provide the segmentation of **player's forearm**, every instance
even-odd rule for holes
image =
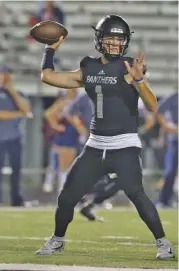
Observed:
[[[143,82],[139,83],[135,83],[135,85],[138,91],[140,96],[148,110],[154,113],[156,113],[158,108],[157,98],[156,98],[155,94],[154,94],[149,86],[145,80]]]
[[[27,101],[26,101],[22,98],[20,96],[12,87],[11,89],[10,87],[9,92],[11,95],[13,99],[20,111],[21,111],[26,114],[28,114],[31,110],[29,105]]]
[[[8,120],[13,119],[19,117],[23,117],[24,115],[24,113],[20,111],[0,111],[0,119],[3,120]]]
[[[45,49],[42,60],[41,69],[41,81],[47,84],[55,87],[59,87],[68,89],[75,88],[83,86],[82,78],[81,74],[80,69],[79,69],[75,71],[65,71],[55,72],[54,69],[53,61],[55,50],[51,48],[45,48]]]
[[[60,82],[56,83],[53,81],[53,75],[54,71],[52,69],[46,68],[48,69],[44,69],[41,73],[41,80],[42,82],[52,86],[58,87],[62,87],[61,84],[58,83]]]

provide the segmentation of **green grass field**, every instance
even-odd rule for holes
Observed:
[[[177,268],[177,258],[169,261],[160,261],[155,259],[156,253],[156,249],[153,237],[145,225],[140,219],[135,211],[131,209],[100,210],[98,213],[106,218],[104,223],[96,222],[88,222],[76,212],[74,221],[70,225],[66,238],[68,240],[66,244],[65,252],[51,256],[40,256],[34,255],[34,252],[44,244],[44,238],[51,236],[54,225],[54,211],[51,209],[23,209],[2,209],[0,211],[0,263],[28,263],[49,264],[72,265],[106,266],[115,267],[128,267],[151,268]],[[177,210],[160,211],[161,218],[164,223],[167,236],[173,243],[177,252]]]

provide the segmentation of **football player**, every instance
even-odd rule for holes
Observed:
[[[140,216],[154,236],[158,250],[156,258],[161,259],[165,259],[174,257],[174,250],[170,241],[165,237],[165,233],[156,208],[145,192],[142,183],[141,147],[141,142],[137,132],[138,128],[138,100],[140,96],[149,111],[157,112],[157,100],[144,76],[144,56],[140,55],[134,58],[125,56],[131,37],[131,31],[129,26],[125,20],[121,17],[116,15],[108,15],[100,20],[95,28],[93,27],[95,31],[95,48],[101,53],[101,57],[97,58],[88,56],[83,59],[80,64],[80,68],[74,71],[64,72],[54,72],[53,59],[55,51],[63,41],[62,36],[57,43],[46,47],[43,58],[41,80],[45,83],[56,87],[71,88],[76,88],[84,86],[87,93],[91,100],[93,108],[93,115],[90,128],[90,135],[85,147],[82,152],[76,159],[69,172],[67,178],[64,188],[58,198],[58,204],[55,216],[55,230],[52,236],[43,247],[36,252],[38,254],[51,254],[56,251],[63,251],[65,242],[65,236],[69,223],[73,220],[74,208],[81,198],[88,193],[101,177],[109,173],[115,173],[121,180],[120,185],[125,193],[135,206]]]

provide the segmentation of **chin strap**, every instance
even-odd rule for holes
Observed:
[[[118,59],[122,57],[122,55],[112,55],[108,53],[105,53],[104,56],[110,61]]]

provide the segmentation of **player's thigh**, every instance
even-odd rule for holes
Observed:
[[[96,182],[104,175],[104,171],[101,153],[96,149],[88,147],[85,147],[82,153],[76,158],[71,167],[68,173],[66,182],[64,188],[61,193],[60,198],[64,198],[65,196],[65,199],[69,198],[70,202],[77,203],[85,194],[89,192]]]
[[[119,178],[120,182],[119,181],[120,187],[127,194],[133,193],[134,192],[142,188],[142,180],[143,176],[142,171],[142,166],[141,151],[139,148],[133,147],[129,147],[131,148],[125,148],[114,152],[113,157],[113,169],[114,173],[116,173]]]

